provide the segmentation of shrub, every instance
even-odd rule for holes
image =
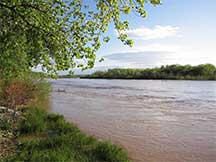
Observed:
[[[50,90],[50,84],[47,82],[38,78],[34,77],[28,77],[21,79],[17,78],[10,80],[0,80],[0,105],[15,109],[19,106],[28,105],[28,104],[35,105],[36,105],[45,106],[44,102],[47,102],[47,100]]]
[[[34,96],[34,92],[36,87],[35,86],[32,82],[20,80],[6,80],[1,82],[1,87],[0,100],[0,104],[7,107],[14,108],[18,105],[22,105],[25,104],[31,100]]]

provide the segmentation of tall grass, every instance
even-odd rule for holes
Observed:
[[[20,144],[16,155],[6,160],[9,162],[19,161],[38,162],[129,162],[127,154],[123,149],[119,147],[108,142],[102,142],[97,140],[93,137],[88,136],[80,131],[75,125],[69,123],[64,120],[63,116],[55,114],[49,114],[44,110],[36,108],[31,108],[29,107],[25,109],[24,118],[20,121],[19,126],[19,136],[18,141]]]

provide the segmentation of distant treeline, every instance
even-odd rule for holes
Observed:
[[[97,71],[90,75],[81,76],[81,78],[86,78],[105,79],[166,79],[187,80],[216,80],[216,68],[214,65],[210,64],[203,64],[195,66],[187,65],[180,65],[176,64],[174,65],[170,65],[162,66],[158,68],[135,69],[110,69],[106,71]]]
[[[58,75],[58,78],[79,78],[83,75],[73,75],[68,74],[64,75]]]

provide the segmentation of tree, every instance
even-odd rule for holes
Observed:
[[[58,70],[68,70],[76,67],[84,69],[92,68],[94,64],[96,56],[96,51],[101,47],[100,39],[107,43],[110,37],[106,37],[104,34],[108,29],[109,24],[113,22],[116,30],[119,32],[119,39],[126,45],[132,46],[133,42],[122,31],[129,29],[129,22],[122,20],[121,15],[133,12],[137,13],[142,17],[146,17],[146,12],[144,8],[146,3],[150,3],[154,5],[160,4],[160,0],[100,0],[82,2],[82,0],[39,0],[35,1],[29,0],[0,0],[0,7],[0,77],[8,77],[21,74],[29,70],[34,67],[41,66],[44,71],[52,74],[56,74]]]
[[[82,77],[85,78],[99,78],[118,79],[187,79],[200,80],[198,79],[207,80],[215,80],[216,78],[216,68],[214,65],[210,64],[203,64],[195,66],[187,65],[181,65],[176,64],[172,65],[168,65],[154,68],[138,69],[109,69],[106,71],[98,71],[90,75],[84,76]]]

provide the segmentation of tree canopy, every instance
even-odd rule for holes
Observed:
[[[90,1],[74,0],[39,0],[35,1],[31,0],[0,0],[0,7],[0,77],[8,77],[14,75],[18,75],[40,65],[45,72],[54,74],[61,70],[69,70],[75,68],[75,67],[85,69],[93,67],[96,57],[96,52],[100,47],[102,39],[106,43],[110,39],[103,34],[108,30],[109,24],[113,22],[115,28],[119,33],[118,38],[126,45],[132,46],[133,42],[122,31],[129,29],[129,22],[122,19],[122,15],[126,15],[132,13],[137,13],[142,17],[146,17],[145,3],[150,3],[153,5],[157,5],[161,3],[160,0],[96,0],[89,2]]]

